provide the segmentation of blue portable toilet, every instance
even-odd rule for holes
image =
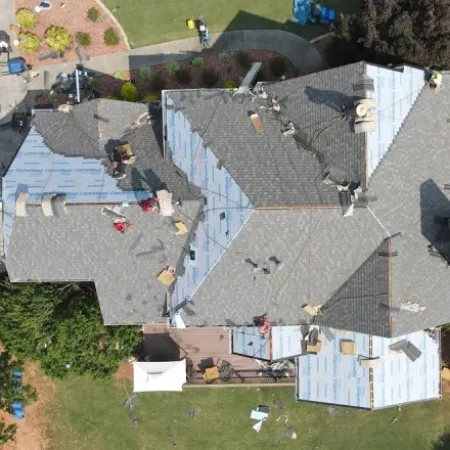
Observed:
[[[12,415],[14,419],[23,419],[24,417],[24,413],[22,409],[17,409],[16,411],[15,409]]]
[[[23,402],[22,402],[18,400],[17,400],[12,403],[12,408],[15,409],[23,409]]]
[[[18,370],[14,370],[16,371],[13,371],[13,377],[20,378],[22,377],[22,372]]]
[[[8,70],[9,74],[20,74],[28,70],[28,68],[25,59],[22,57],[18,57],[14,58],[11,58],[8,62]]]
[[[321,24],[327,24],[329,23],[328,18],[328,9],[326,6],[322,6],[321,8],[320,21]]]

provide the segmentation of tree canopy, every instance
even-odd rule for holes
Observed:
[[[20,358],[39,361],[43,370],[48,376],[63,377],[69,372],[80,374],[90,374],[96,377],[108,377],[117,370],[119,362],[130,356],[138,343],[142,340],[138,326],[118,326],[110,327],[104,326],[94,287],[89,284],[69,284],[65,285],[26,283],[11,283],[5,279],[2,288],[0,303],[0,335],[3,343],[10,353]]]
[[[394,61],[400,61],[420,66],[441,69],[450,69],[450,0],[362,0],[361,5],[361,12],[357,15],[346,16],[341,19],[337,27],[337,34],[347,42],[370,51],[377,62],[384,62],[392,57]]]

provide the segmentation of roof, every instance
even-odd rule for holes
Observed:
[[[175,164],[186,172],[190,181],[199,186],[206,197],[211,176],[207,169],[216,164],[249,200],[251,210],[230,240],[224,241],[220,254],[183,300],[192,300],[193,314],[181,314],[186,325],[251,325],[254,317],[266,314],[273,323],[293,325],[307,322],[381,336],[399,335],[450,321],[444,301],[450,287],[445,262],[429,255],[431,243],[450,261],[450,237],[446,217],[450,217],[450,205],[444,187],[449,156],[445,146],[448,139],[446,121],[438,115],[431,126],[430,119],[437,107],[444,118],[449,99],[446,91],[436,93],[426,88],[426,71],[412,67],[386,68],[362,62],[264,86],[264,90],[279,99],[281,114],[267,110],[267,100],[254,95],[238,96],[227,90],[171,91],[166,94],[167,153]],[[321,182],[327,170],[340,175],[343,179],[358,182],[369,195],[369,206],[356,208],[352,217],[343,217],[338,190]],[[376,131],[354,135],[348,120],[343,120],[342,108],[363,97],[376,99]],[[295,123],[301,143],[313,141],[313,145],[298,145],[292,137],[283,135],[279,128],[288,120]],[[206,242],[212,245],[219,230],[207,222],[209,227],[200,244],[208,254]],[[249,111],[258,112],[265,132],[256,133],[248,117]],[[313,319],[301,309],[305,303],[322,307],[321,314]],[[263,266],[270,268],[270,275],[260,275]],[[278,269],[274,261],[282,261],[282,271]],[[175,310],[181,301],[179,297],[173,303]],[[200,173],[192,169],[204,166]],[[415,306],[418,312],[407,311]]]
[[[440,360],[441,344],[439,330],[435,330],[434,334],[430,334],[426,331],[419,331],[394,338],[387,338],[333,329],[328,329],[327,337],[322,334],[319,335],[320,349],[316,354],[311,353],[297,358],[297,383],[296,394],[297,400],[373,409],[388,407],[419,401],[441,398]],[[399,347],[408,342],[414,346],[415,354],[412,361],[403,351],[394,351],[389,347],[398,343]],[[365,368],[359,362],[368,358],[376,359],[378,367]],[[353,344],[354,348],[347,355],[341,351],[343,342]]]
[[[155,279],[156,275],[167,266],[177,267],[184,257],[186,245],[197,225],[197,217],[204,202],[199,189],[188,183],[186,176],[162,156],[157,134],[153,133],[153,127],[161,128],[161,124],[143,125],[130,133],[120,124],[133,123],[139,115],[148,110],[147,105],[130,105],[125,102],[97,101],[73,107],[74,114],[58,112],[37,112],[32,128],[3,180],[4,239],[7,270],[12,281],[94,281],[105,324],[145,323],[161,319],[165,308],[167,287]],[[111,176],[111,163],[108,157],[109,145],[129,142],[137,159],[128,171],[128,176],[119,182]],[[171,217],[163,217],[158,214],[144,214],[138,203],[156,193],[158,189],[167,189],[174,194],[175,214]],[[67,199],[67,213],[57,217],[45,217],[40,206],[43,196],[52,193],[65,194]],[[118,205],[135,228],[131,233],[121,234],[114,229],[112,219],[102,213],[102,207]],[[85,122],[76,118],[91,113],[93,109],[111,117],[110,128],[101,128],[96,141],[95,134],[99,129],[89,125],[96,122],[92,117]],[[28,192],[27,217],[16,217],[15,212],[16,192]],[[190,233],[176,237],[173,223],[181,219],[187,226]],[[78,135],[83,138],[76,143]]]

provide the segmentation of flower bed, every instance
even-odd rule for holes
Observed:
[[[239,63],[240,59],[237,52],[232,53],[208,55],[202,58],[200,67],[200,59],[186,60],[152,66],[150,70],[146,68],[130,72],[123,72],[112,75],[101,75],[100,92],[102,97],[113,96],[119,97],[121,85],[127,80],[132,80],[136,85],[141,99],[147,95],[161,96],[161,88],[155,88],[155,77],[160,77],[163,81],[163,89],[167,90],[176,89],[195,89],[205,87],[215,87],[220,88],[238,86],[248,70]],[[278,81],[281,77],[273,75],[270,67],[274,57],[281,58],[277,53],[263,50],[250,50],[245,52],[249,57],[250,61],[257,61],[262,63],[262,67],[258,75],[257,81]],[[283,74],[288,78],[296,77],[296,71],[290,62],[284,58],[286,69]],[[211,86],[205,86],[205,81],[214,81],[210,77],[205,76],[205,70],[209,72],[213,71],[217,76],[217,81]],[[189,82],[179,80],[183,77],[176,73],[178,69],[190,73]]]
[[[80,51],[83,56],[96,56],[126,50],[126,46],[120,36],[119,30],[115,29],[120,40],[118,44],[109,46],[104,43],[104,32],[110,28],[115,28],[115,25],[106,12],[99,7],[95,0],[64,0],[56,1],[52,0],[50,9],[42,11],[36,14],[37,22],[35,26],[27,30],[37,36],[41,42],[39,49],[34,53],[21,53],[28,63],[35,67],[58,63],[62,62],[62,58],[48,58],[39,62],[38,56],[50,51],[45,41],[45,34],[48,29],[54,26],[59,27],[63,27],[69,31],[72,37],[72,48],[64,53],[64,60],[69,61],[73,61],[78,59],[77,55],[75,51],[77,34],[81,32],[89,34],[90,42],[89,46],[80,46]],[[16,0],[15,6],[17,10],[26,9],[34,12],[34,7],[40,3],[35,0]],[[95,8],[99,11],[97,23],[87,19],[88,12],[91,8]],[[13,39],[18,38],[14,35]]]

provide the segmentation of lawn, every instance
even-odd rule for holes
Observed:
[[[308,450],[314,449],[327,450],[381,450],[388,449],[431,450],[433,443],[450,423],[450,400],[436,401],[406,406],[399,412],[394,408],[373,412],[339,408],[339,416],[330,418],[327,406],[294,402],[294,388],[226,388],[186,389],[181,393],[141,394],[137,401],[135,415],[140,421],[139,429],[134,429],[122,405],[126,397],[125,387],[130,393],[130,385],[116,381],[92,381],[88,377],[57,381],[53,404],[49,411],[50,421],[49,438],[52,450],[144,450],[170,448],[169,435],[173,435],[178,449],[194,450],[198,449],[219,450],[278,448]],[[254,422],[249,419],[250,410],[261,402],[273,406],[268,420],[259,434],[250,428]],[[282,434],[290,424],[298,435],[297,440],[288,440]],[[285,403],[282,411],[275,409],[273,402],[279,398]],[[288,425],[276,420],[280,414],[287,414],[289,419]],[[190,408],[195,408],[195,418],[188,417]],[[398,416],[398,421],[391,423],[394,416]]]
[[[242,2],[242,0],[190,0],[182,2],[178,0],[128,0],[119,4],[116,0],[105,0],[106,5],[111,9],[121,6],[114,13],[117,18],[124,28],[133,47],[137,47],[195,36],[195,32],[188,29],[185,21],[200,12],[212,32],[218,32],[226,30],[253,29],[287,29],[309,39],[327,31],[326,27],[318,25],[309,25],[302,27],[291,23],[287,24],[292,15],[292,0],[284,0],[280,2],[273,0],[260,0],[256,2]],[[342,12],[347,13],[356,11],[358,7],[358,0],[325,0],[323,4],[330,7],[334,7],[338,13]]]

